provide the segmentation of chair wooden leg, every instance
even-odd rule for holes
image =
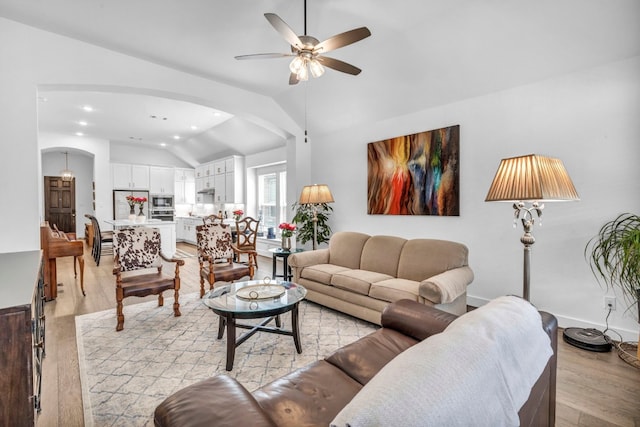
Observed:
[[[123,328],[124,323],[123,306],[123,291],[121,287],[117,287],[116,289],[117,311],[117,324],[116,331],[121,331]]]
[[[180,306],[179,301],[179,290],[177,287],[174,292],[174,302],[173,307],[174,313],[174,317],[178,317],[181,316],[181,313],[179,309]]]
[[[78,256],[74,258],[78,261],[80,272],[80,283],[81,289],[83,296],[87,296],[86,295],[84,288],[84,260],[82,256]],[[74,262],[74,271],[75,269],[75,260]]]
[[[200,298],[203,298],[205,292],[204,289],[204,279],[201,274],[200,279]]]
[[[158,306],[163,306],[164,302],[163,294],[161,292],[158,296]]]

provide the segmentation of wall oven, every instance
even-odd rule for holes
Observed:
[[[172,208],[152,208],[151,211],[151,219],[158,219],[164,221],[174,221],[175,219],[175,210]]]
[[[152,210],[161,209],[175,209],[174,202],[174,195],[151,195],[151,206],[150,206]]]

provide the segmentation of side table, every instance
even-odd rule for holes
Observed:
[[[275,279],[281,277],[287,281],[291,281],[292,275],[288,265],[288,256],[294,253],[302,252],[305,250],[298,248],[289,250],[281,248],[272,248],[268,250],[272,253],[272,277]],[[277,265],[277,258],[280,257],[283,259],[283,274],[278,275],[276,267]]]

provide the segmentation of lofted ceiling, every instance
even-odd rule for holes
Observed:
[[[640,3],[636,0],[540,0],[533,2],[506,0],[479,1],[475,0],[405,0],[398,2],[355,0],[307,0],[307,33],[321,40],[360,26],[368,26],[373,36],[333,52],[329,55],[363,69],[361,75],[353,76],[329,70],[322,77],[290,87],[287,58],[237,62],[233,56],[256,53],[289,53],[289,46],[264,17],[264,12],[276,13],[299,34],[303,34],[303,0],[249,0],[215,1],[141,0],[122,2],[95,0],[56,0],[48,1],[0,0],[0,16],[173,68],[271,97],[303,128],[314,134],[330,133],[355,124],[386,119],[537,81],[640,54]],[[209,159],[213,154],[232,148],[240,154],[249,154],[284,144],[283,137],[240,117],[214,116],[216,109],[136,94],[125,100],[122,94],[91,94],[109,114],[103,122],[88,126],[85,133],[98,132],[103,138],[135,143],[135,137],[156,145],[175,134],[194,141],[195,159]],[[77,132],[77,106],[89,102],[77,92],[50,92],[41,106],[40,130]],[[170,118],[163,123],[149,117],[155,114]]]

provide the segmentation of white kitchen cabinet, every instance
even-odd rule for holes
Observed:
[[[195,245],[197,243],[196,236],[196,226],[204,224],[201,218],[185,218],[184,239],[185,242],[190,243]]]
[[[200,165],[195,168],[195,177],[196,179],[201,178],[203,178],[207,169],[207,165],[205,164],[201,165]]]
[[[235,169],[236,157],[233,157],[233,156],[225,160],[225,173],[233,172]]]
[[[216,203],[245,203],[244,198],[244,158],[237,156],[231,156],[216,163],[223,163],[225,172],[224,174],[215,175],[215,187],[216,191],[215,198]]]
[[[197,217],[189,218],[177,218],[177,239],[180,241],[190,243],[196,245],[196,226],[204,224],[203,223],[202,219]]]
[[[174,168],[170,167],[155,167],[153,166],[149,168],[150,184],[149,188],[152,195],[158,194],[165,195],[170,195],[174,194],[175,188],[175,177]]]
[[[227,174],[221,173],[223,174],[218,174],[214,176],[214,184],[215,192],[214,196],[215,200],[215,203],[227,203],[226,196],[226,182],[225,175]]]
[[[214,174],[217,175],[224,174],[226,171],[225,164],[225,160],[218,160],[220,161],[216,161],[213,163],[214,167],[213,166]]]
[[[185,231],[185,220],[184,218],[176,217],[176,237],[177,241],[184,241]]]
[[[195,169],[180,169],[176,168],[175,171],[174,183],[175,193],[175,204],[192,204],[196,203],[196,190]]]
[[[112,172],[112,188],[118,190],[149,190],[150,178],[149,166],[144,165],[124,164],[113,163],[111,168]]]

